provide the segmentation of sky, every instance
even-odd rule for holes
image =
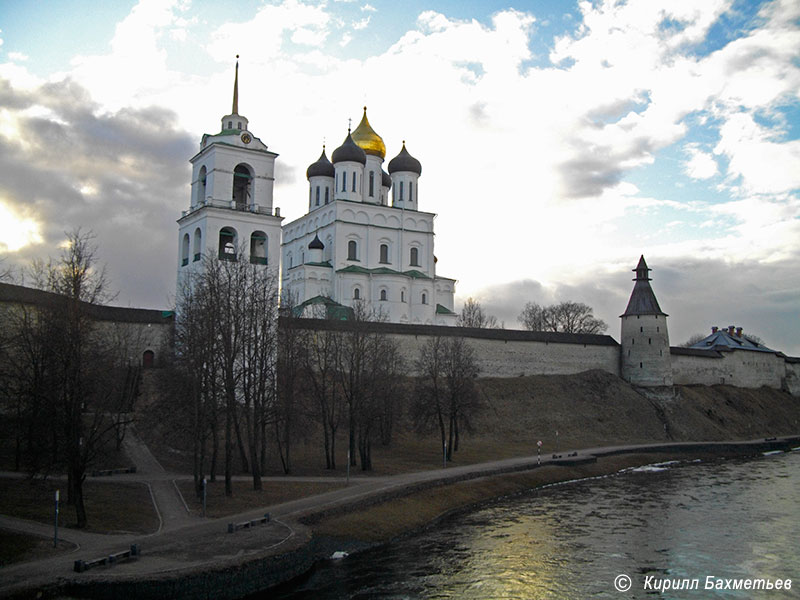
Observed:
[[[331,151],[345,139],[349,119],[357,123],[366,104],[371,125],[387,143],[387,163],[405,143],[424,168],[419,183],[419,209],[435,213],[437,273],[457,280],[456,307],[472,296],[508,328],[521,328],[517,318],[526,302],[578,301],[591,305],[616,339],[638,257],[644,253],[662,309],[669,314],[670,341],[675,346],[713,326],[737,325],[790,355],[800,356],[800,2],[707,0],[549,1],[249,1],[150,0],[106,2],[1,0],[0,21],[0,270],[15,269],[38,257],[56,256],[68,230],[93,230],[120,306],[167,308],[173,303],[177,260],[177,217],[190,206],[190,158],[198,151],[201,134],[218,132],[221,117],[230,111],[235,55],[240,54],[239,107],[254,134],[277,153],[275,203],[289,222],[307,210],[306,167],[318,158],[323,142]]]

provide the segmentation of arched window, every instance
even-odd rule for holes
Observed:
[[[207,171],[205,166],[202,166],[199,173],[198,197],[197,200],[198,204],[202,204],[205,203],[206,197],[206,193]]]
[[[379,251],[379,262],[383,264],[389,264],[389,248],[387,244],[380,244]]]
[[[400,298],[401,302],[405,302],[405,290],[401,290]]]
[[[356,192],[356,172],[353,172],[352,175],[352,192]]]
[[[181,253],[181,266],[185,266],[189,263],[190,242],[190,238],[188,233],[185,233],[182,240]]]
[[[219,244],[218,248],[219,252],[219,258],[222,260],[237,260],[237,235],[235,230],[230,227],[223,227],[220,232],[219,237]]]
[[[369,176],[369,196],[372,197],[374,196],[374,171],[370,171]]]
[[[320,205],[320,187],[318,186],[316,186],[316,198],[315,205],[318,206]]]
[[[351,239],[348,243],[348,260],[358,260],[357,255],[357,242]]]
[[[155,353],[151,350],[147,350],[143,353],[142,360],[142,364],[143,368],[151,368],[154,366],[155,358]]]
[[[386,301],[387,299],[387,290],[383,289],[381,290],[380,291],[380,300],[382,301]]]
[[[242,124],[241,122],[237,122],[237,129],[241,130],[242,128]]]
[[[344,172],[342,174],[342,191],[346,193],[347,174],[348,173]]]
[[[404,182],[402,181],[400,181],[399,188],[399,197],[400,201],[403,201],[404,197]]]
[[[360,298],[360,289],[357,287],[356,286],[353,290],[353,299],[355,300],[359,300]]]
[[[239,164],[234,168],[233,187],[233,200],[235,201],[237,210],[245,210],[250,203],[250,199],[252,194],[251,184],[252,176],[250,170],[244,164]]]
[[[329,202],[329,189],[326,185],[325,190],[324,203],[327,205]]]
[[[418,255],[419,253],[418,248],[414,247],[413,246],[410,250],[410,265],[413,266],[420,266],[419,263]]]
[[[256,231],[251,235],[250,248],[250,262],[254,264],[267,265],[267,243],[268,239],[265,233],[261,231]]]
[[[424,291],[421,296],[421,303],[423,304],[427,304],[427,295]]]
[[[413,202],[413,182],[409,182],[409,201],[410,203]]]
[[[196,228],[194,234],[194,250],[193,261],[199,261],[201,257],[202,253],[202,233],[200,228]]]

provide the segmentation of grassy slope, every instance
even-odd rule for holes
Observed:
[[[484,409],[472,419],[471,431],[463,433],[460,450],[455,457],[455,464],[466,464],[536,453],[536,441],[543,440],[543,454],[560,450],[626,443],[702,440],[743,439],[800,432],[800,398],[769,388],[751,390],[724,386],[678,386],[676,399],[660,403],[647,399],[618,377],[601,371],[588,371],[577,375],[486,378],[478,380]],[[184,425],[173,423],[169,403],[152,396],[141,399],[139,431],[161,462],[170,470],[191,473],[191,445]],[[376,442],[373,446],[374,474],[382,475],[441,467],[441,448],[437,432],[416,432],[405,418],[397,424],[394,442],[387,448]],[[337,437],[337,473],[324,470],[320,430],[312,421],[298,426],[297,442],[292,446],[293,474],[344,476],[347,432],[343,425]],[[271,473],[280,474],[277,453],[273,448]],[[148,373],[157,379],[159,370]]]

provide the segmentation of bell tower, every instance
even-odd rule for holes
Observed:
[[[642,254],[635,270],[634,287],[625,312],[621,316],[621,377],[633,385],[643,387],[671,387],[673,383],[667,323],[667,314],[661,310],[650,283],[649,270]]]
[[[267,146],[249,130],[249,120],[239,113],[238,73],[239,67],[237,54],[231,113],[222,117],[220,131],[215,134],[203,134],[199,152],[191,158],[192,174],[190,206],[179,219],[178,281],[179,291],[184,275],[198,268],[204,255],[211,255],[221,260],[244,260],[278,271],[282,219],[278,208],[273,208],[274,165],[277,153],[268,150]]]

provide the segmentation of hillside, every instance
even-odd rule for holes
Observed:
[[[471,421],[471,431],[462,432],[461,447],[454,460],[454,464],[464,464],[536,453],[536,441],[543,440],[542,453],[613,444],[670,441],[748,439],[800,432],[800,398],[770,388],[746,389],[724,386],[676,386],[676,398],[665,402],[650,401],[618,377],[602,371],[589,371],[575,375],[479,379],[483,408]],[[156,369],[147,374],[139,404],[139,432],[167,469],[191,473],[191,444],[185,420],[160,393],[168,384],[161,380],[167,372]],[[373,448],[374,473],[379,475],[441,467],[440,441],[435,431],[416,431],[405,416],[396,424],[394,442],[386,448],[376,442]],[[334,474],[324,470],[320,429],[311,421],[298,429],[298,437],[293,449],[293,474]],[[343,425],[337,439],[337,461],[340,474],[345,464],[347,431]],[[270,451],[273,474],[279,474],[277,450]]]

